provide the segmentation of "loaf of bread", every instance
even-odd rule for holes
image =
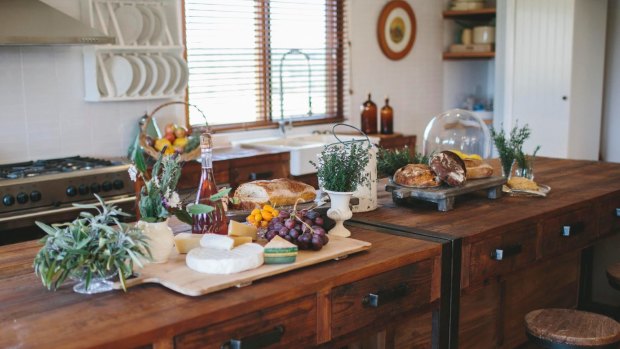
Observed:
[[[316,192],[315,188],[304,183],[288,179],[282,178],[283,179],[265,180],[260,180],[242,184],[235,190],[234,197],[240,201],[242,208],[251,208],[255,206],[267,204],[282,206],[285,205],[294,205],[299,198],[302,202],[308,202],[313,201],[316,197]]]
[[[466,175],[467,179],[476,179],[485,178],[489,177],[493,175],[493,167],[479,159],[463,159],[466,169]]]
[[[395,183],[403,186],[423,188],[440,186],[440,181],[427,164],[409,164],[395,171],[393,179]]]
[[[466,181],[466,168],[462,159],[456,154],[450,151],[442,151],[442,152],[434,154],[431,158],[429,162],[431,168],[441,180],[452,186],[462,186]]]

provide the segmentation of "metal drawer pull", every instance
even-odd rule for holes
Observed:
[[[564,225],[562,228],[561,236],[565,237],[569,237],[573,235],[575,235],[583,231],[585,227],[585,225],[581,222],[570,225]]]
[[[269,346],[273,344],[279,343],[285,331],[284,325],[277,325],[274,329],[270,331],[265,333],[257,334],[244,338],[240,339],[231,339],[221,345],[221,349],[254,349],[263,348]]]
[[[517,245],[508,246],[500,248],[496,248],[494,252],[491,255],[492,259],[499,261],[506,259],[506,258],[520,254],[522,251],[522,245],[519,244]]]
[[[373,307],[375,308],[386,303],[396,300],[405,296],[409,293],[409,289],[408,284],[402,283],[392,289],[382,290],[375,293],[370,293],[362,298],[362,304],[367,307]]]
[[[265,172],[253,172],[249,174],[248,179],[251,180],[263,180],[272,178],[274,174],[273,173],[272,171],[269,171]]]

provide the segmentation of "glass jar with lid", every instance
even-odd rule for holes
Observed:
[[[424,132],[423,153],[426,155],[446,150],[455,150],[467,154],[477,154],[484,158],[490,157],[491,153],[491,139],[489,130],[486,124],[477,116],[469,111],[460,109],[452,109],[434,117],[428,124]]]

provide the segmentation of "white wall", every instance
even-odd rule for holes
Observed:
[[[620,100],[617,95],[620,90],[620,5],[618,0],[610,0],[608,4],[606,60],[605,67],[605,78],[603,108],[603,121],[601,139],[601,145],[602,159],[605,161],[616,162],[620,162],[620,137],[617,136],[620,129]]]

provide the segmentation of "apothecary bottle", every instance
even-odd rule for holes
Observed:
[[[224,205],[223,200],[210,200],[211,196],[219,191],[215,181],[212,160],[212,141],[210,133],[204,133],[200,136],[201,158],[202,167],[201,170],[201,176],[195,202],[197,204],[203,204],[213,206],[215,210],[207,214],[199,214],[193,216],[192,232],[196,234],[213,233],[227,235],[228,226],[228,222]]]
[[[374,134],[378,133],[377,130],[377,112],[378,112],[376,104],[371,100],[371,95],[369,92],[368,97],[368,101],[364,102],[361,108],[361,128],[364,133],[369,134]]]
[[[381,134],[393,134],[393,110],[391,106],[389,106],[389,98],[386,97],[385,104],[382,108],[380,114]]]

